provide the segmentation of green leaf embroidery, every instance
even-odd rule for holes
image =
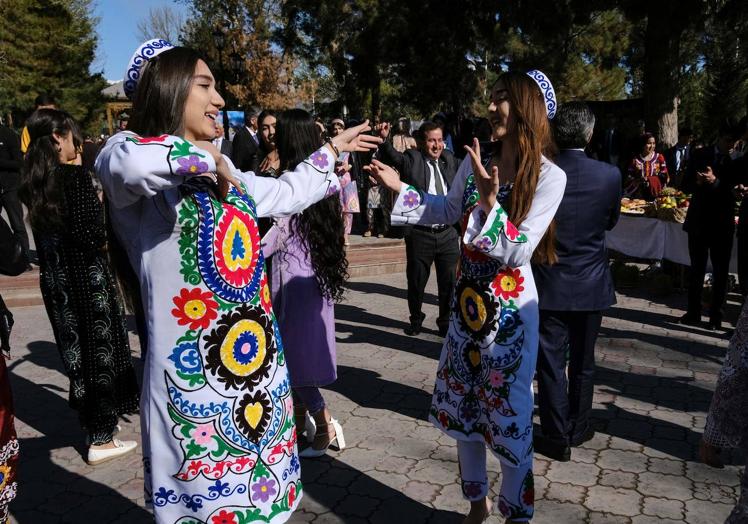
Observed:
[[[177,140],[172,144],[172,149],[169,157],[173,160],[184,157],[194,155],[202,158],[206,156],[190,149],[194,146],[185,140],[181,141]]]

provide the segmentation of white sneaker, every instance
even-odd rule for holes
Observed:
[[[114,448],[99,448],[89,447],[88,452],[87,463],[90,465],[96,465],[118,458],[131,452],[137,447],[137,441],[121,441],[118,439],[112,439],[115,446]]]

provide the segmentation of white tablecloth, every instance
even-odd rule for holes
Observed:
[[[680,223],[670,222],[652,218],[636,217],[621,215],[617,225],[606,234],[606,243],[608,248],[619,252],[625,255],[637,258],[657,260],[665,259],[683,265],[690,266],[690,260],[688,252],[688,238]],[[730,265],[730,272],[737,272],[737,241],[734,239]]]

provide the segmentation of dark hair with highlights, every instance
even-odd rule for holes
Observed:
[[[149,60],[143,67],[133,98],[132,114],[128,123],[128,130],[142,136],[155,136],[166,134],[179,136],[183,135],[183,121],[185,105],[190,91],[197,63],[202,57],[197,51],[184,47],[176,47],[163,52]]]
[[[292,219],[292,234],[297,235],[302,239],[305,250],[309,255],[320,292],[327,300],[340,301],[344,293],[344,283],[348,277],[348,263],[344,248],[344,224],[339,196],[334,194],[313,205]],[[299,109],[291,109],[277,115],[275,141],[279,156],[281,172],[294,169],[322,145],[319,130],[312,116],[306,111]]]
[[[26,125],[29,133],[30,141],[24,162],[19,193],[20,199],[28,207],[30,224],[35,231],[48,232],[64,227],[62,213],[63,194],[62,187],[62,177],[56,176],[55,171],[60,164],[57,140],[53,134],[65,136],[73,132],[73,141],[77,149],[82,142],[80,132],[75,121],[67,112],[46,108],[35,111],[29,118]]]

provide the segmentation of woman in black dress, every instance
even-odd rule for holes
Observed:
[[[119,415],[138,411],[139,390],[132,363],[123,311],[106,257],[106,231],[102,204],[97,197],[90,175],[83,170],[78,152],[77,127],[70,115],[59,110],[43,109],[32,114],[27,125],[31,140],[26,158],[22,181],[21,198],[27,207],[39,258],[41,292],[70,384],[70,405],[79,412],[80,423],[87,432],[90,445],[87,460],[91,465],[116,458],[135,449],[137,442],[114,439]]]

